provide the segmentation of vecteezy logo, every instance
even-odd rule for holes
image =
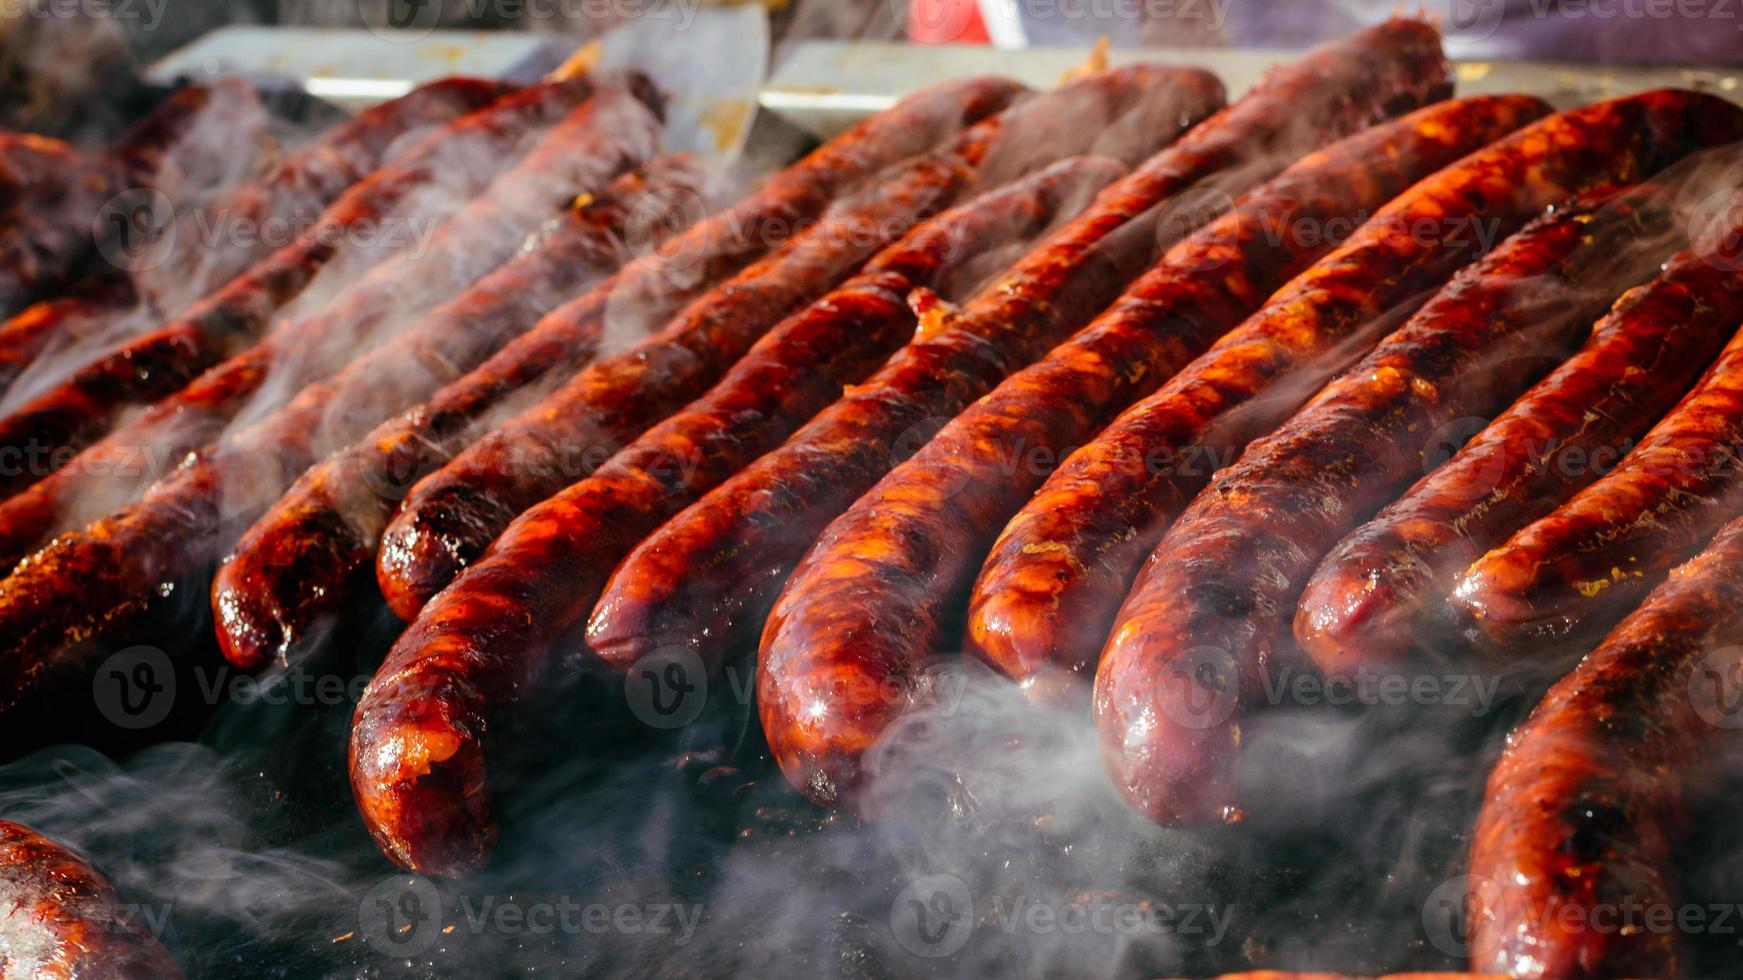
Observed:
[[[1743,646],[1729,646],[1711,651],[1697,663],[1688,680],[1688,692],[1691,704],[1698,716],[1710,725],[1721,730],[1743,729]]]
[[[1687,226],[1688,237],[1693,249],[1706,264],[1721,271],[1732,272],[1743,270],[1743,193],[1733,188],[1727,188],[1707,196],[1690,208]]]
[[[172,203],[162,192],[147,188],[133,188],[115,195],[100,207],[93,223],[92,234],[100,255],[115,268],[132,273],[144,272],[159,266],[169,258],[176,240],[175,210]]]
[[[442,0],[358,0],[359,14],[366,27],[383,40],[399,43],[413,42],[428,36],[442,19]]]
[[[1158,692],[1162,713],[1172,723],[1189,730],[1205,730],[1225,723],[1234,713],[1239,697],[1238,667],[1232,652],[1211,646],[1199,646],[1189,651],[1187,656],[1171,665]]]
[[[1491,950],[1474,936],[1475,928],[1471,913],[1474,907],[1498,909],[1503,898],[1499,885],[1489,878],[1475,875],[1462,875],[1443,882],[1430,893],[1423,905],[1422,920],[1425,932],[1431,944],[1445,955],[1462,960],[1480,959]]]
[[[93,680],[93,696],[100,713],[112,724],[124,729],[139,730],[157,725],[167,717],[175,701],[175,677],[170,659],[162,650],[149,646],[134,646],[114,653],[100,665]]]
[[[1448,20],[1450,29],[1447,33],[1458,40],[1478,41],[1487,39],[1494,35],[1505,14],[1506,0],[1448,0],[1450,7]]]
[[[423,441],[402,439],[394,441],[386,450],[385,458],[374,459],[363,469],[362,482],[383,501],[396,502],[404,499],[423,474],[426,463]]]
[[[948,957],[963,948],[973,931],[973,903],[966,884],[954,875],[937,874],[916,879],[903,888],[892,903],[890,914],[892,932],[900,945],[913,954],[927,958]]]
[[[441,936],[440,919],[441,895],[432,881],[417,875],[397,875],[379,883],[366,893],[359,905],[359,932],[369,946],[382,954],[393,957],[416,956],[430,949]]]
[[[708,681],[706,668],[698,655],[684,647],[661,647],[644,655],[635,662],[625,683],[625,697],[632,713],[645,724],[658,729],[677,729],[689,724],[700,715],[707,701]]]

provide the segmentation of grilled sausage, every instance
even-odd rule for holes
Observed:
[[[602,191],[609,180],[653,154],[658,140],[659,120],[627,91],[604,88],[569,114],[527,157],[449,219],[431,237],[427,246],[386,259],[311,315],[284,318],[261,343],[208,370],[181,390],[127,421],[64,467],[0,504],[0,562],[14,562],[25,548],[65,527],[76,526],[134,498],[149,480],[149,473],[114,465],[141,455],[145,446],[157,460],[173,462],[214,440],[239,410],[268,415],[287,398],[346,359],[380,346],[420,314],[463,291],[471,282],[511,256],[548,216],[577,195]]]
[[[439,206],[435,187],[469,199],[518,158],[547,128],[592,92],[586,81],[545,84],[516,93],[430,133],[402,162],[372,174],[342,195],[308,231],[192,307],[179,319],[110,351],[0,421],[0,450],[48,461],[17,479],[0,482],[0,495],[15,492],[102,433],[124,407],[151,402],[178,389],[210,366],[252,345],[280,311],[343,252],[337,275],[324,277],[323,283],[353,275],[386,255],[384,249],[345,244],[358,231],[418,217],[418,209]]]
[[[282,657],[326,619],[375,555],[377,540],[406,489],[507,414],[525,405],[592,355],[606,311],[628,312],[657,327],[678,303],[695,298],[769,249],[787,229],[811,220],[836,195],[845,193],[890,164],[923,151],[1014,101],[1025,90],[1001,79],[973,78],[934,85],[867,119],[774,176],[739,204],[701,223],[655,253],[631,263],[612,279],[555,311],[473,371],[437,392],[427,403],[383,424],[360,442],[311,469],[243,538],[219,572],[212,591],[220,644],[231,661],[250,669]]]
[[[113,634],[132,625],[150,610],[149,597],[204,584],[197,579],[250,521],[257,517],[326,447],[348,444],[382,417],[460,369],[449,356],[482,358],[491,331],[506,334],[537,316],[525,307],[541,302],[554,305],[565,279],[584,277],[588,260],[598,277],[616,266],[616,240],[626,224],[651,216],[638,201],[609,202],[609,194],[631,189],[615,186],[608,192],[608,216],[589,213],[554,249],[524,256],[480,281],[479,287],[402,333],[400,343],[363,356],[344,372],[303,392],[289,405],[183,461],[139,500],[78,530],[60,536],[0,584],[0,620],[15,616],[12,626],[24,637],[17,663],[25,678],[3,700],[6,706],[49,697],[37,694],[49,668],[58,676],[77,672],[82,663],[76,653],[87,636]],[[14,505],[35,498],[36,486],[0,508],[22,524],[30,515]],[[57,577],[78,570],[78,588],[69,590]],[[550,276],[542,275],[561,263],[571,266]]]
[[[349,185],[391,161],[390,148],[408,146],[419,133],[490,103],[508,90],[497,82],[450,77],[421,85],[406,95],[371,108],[289,152],[259,176],[218,193],[176,217],[166,253],[128,269],[130,275],[101,282],[107,295],[55,298],[24,311],[0,327],[0,389],[9,385],[41,355],[52,352],[55,361],[77,367],[82,351],[149,328],[157,317],[178,314],[189,302],[221,286],[270,253],[275,230],[307,227]],[[57,379],[56,372],[31,370],[30,384],[39,391]],[[211,228],[237,230],[208,248]]]
[[[1169,257],[1095,324],[953,422],[908,466],[949,467],[971,473],[950,505],[996,523],[985,527],[960,521],[937,545],[953,564],[975,563],[1047,475],[1045,467],[1009,465],[1018,454],[1043,452],[1060,459],[1261,305],[1268,295],[1337,244],[1329,236],[1289,234],[1274,246],[1269,239],[1277,214],[1286,214],[1295,229],[1351,227],[1416,181],[1549,111],[1543,103],[1514,99],[1477,99],[1428,107],[1387,127],[1359,134],[1306,158],[1238,207],[1228,228],[1206,236],[1205,247],[1216,267],[1239,267],[1245,274],[1235,281],[1197,274],[1201,259],[1188,253]],[[998,538],[972,590],[964,647],[1020,682],[1033,697],[1051,698],[1080,690],[1076,681],[1105,637],[1107,623],[1057,599],[1052,590],[1063,584],[1050,564],[1023,546],[1025,526],[1019,521]],[[971,569],[936,573],[930,595],[960,597]],[[917,469],[909,480],[929,478]],[[1236,249],[1219,258],[1214,249]]]
[[[373,426],[480,362],[577,290],[600,280],[620,266],[629,242],[645,242],[699,197],[703,176],[688,157],[661,160],[645,172],[624,176],[541,231],[536,245],[479,280],[473,286],[328,379],[308,385],[282,408],[225,439],[201,464],[248,471],[227,481],[226,512],[231,521],[257,517],[307,466],[362,437]],[[259,384],[258,359],[242,355],[145,413],[80,454],[72,463],[0,504],[0,560],[10,564],[60,531],[78,528],[123,506],[216,432],[240,400],[235,388]],[[178,550],[197,554],[217,530],[193,530]]]
[[[125,191],[151,189],[176,207],[237,177],[265,145],[266,113],[249,85],[237,78],[188,87],[168,98],[100,155],[76,159],[59,187],[49,193],[25,196],[0,213],[0,315],[11,316],[33,301],[65,287],[79,275],[100,241],[127,230],[99,223],[101,218],[115,218],[125,224],[126,214],[103,214],[104,204]]]
[[[1664,928],[1678,902],[1672,846],[1686,822],[1685,785],[1717,746],[1735,741],[1739,669],[1736,644],[1743,639],[1743,519],[1726,525],[1703,552],[1679,568],[1547,694],[1525,723],[1513,732],[1488,782],[1470,853],[1472,966],[1527,977],[1581,978],[1682,975],[1675,927]]]
[[[19,824],[0,820],[0,976],[46,980],[139,980],[182,977],[181,969],[160,944],[136,923],[119,901],[112,886],[85,861],[58,844]]]
[[[915,163],[907,174],[886,175],[875,194],[839,206],[820,226],[688,310],[662,335],[614,359],[593,365],[548,398],[492,433],[415,487],[382,540],[377,577],[391,608],[406,620],[478,555],[516,514],[589,473],[598,460],[709,387],[773,324],[838,284],[880,247],[972,190],[998,184],[1057,156],[1092,149],[1104,130],[1129,129],[1123,118],[1131,112],[1169,124],[1144,128],[1144,138],[1128,148],[1142,158],[1221,105],[1221,84],[1203,72],[1135,65],[1082,78],[974,127],[932,160]]]
[[[1743,125],[1743,109],[1698,93],[1659,91],[1564,112],[1534,124],[1429,178],[1379,212],[1349,243],[1279,292],[1262,311],[1098,437],[1058,474],[1075,483],[1095,478],[1094,543],[1074,542],[1075,553],[1106,559],[1112,549],[1102,530],[1147,542],[1211,475],[1149,470],[1142,463],[1156,454],[1204,445],[1233,453],[1286,418],[1323,380],[1347,365],[1389,327],[1388,313],[1487,249],[1468,223],[1481,219],[1494,232],[1509,233],[1538,211],[1596,186],[1636,180]],[[1194,524],[1161,541],[1121,606],[1097,669],[1093,709],[1108,770],[1133,807],[1162,824],[1240,818],[1236,787],[1242,706],[1259,695],[1282,614],[1272,603],[1292,601],[1308,568],[1272,568],[1264,542],[1244,539],[1236,553],[1209,516],[1202,534]],[[1423,235],[1423,222],[1449,230],[1446,235]],[[1288,514],[1266,512],[1266,518],[1287,522]]]
[[[1084,214],[1049,238],[949,321],[954,325],[932,340],[903,349],[873,380],[824,412],[780,449],[747,468],[654,533],[626,561],[619,582],[632,582],[644,598],[611,607],[627,623],[615,631],[602,624],[594,631],[620,669],[663,645],[694,649],[708,664],[717,664],[753,633],[761,615],[793,565],[830,520],[885,473],[908,440],[929,430],[929,419],[952,416],[1012,370],[1042,354],[1116,298],[1125,285],[1182,231],[1168,210],[1182,195],[1197,184],[1235,193],[1262,181],[1292,157],[1394,113],[1443,97],[1450,88],[1436,33],[1419,21],[1395,20],[1275,71],[1221,115],[1210,119],[1109,189]],[[1203,201],[1185,193],[1185,209]]]
[[[1446,631],[1445,601],[1459,572],[1517,530],[1544,515],[1594,479],[1685,392],[1743,320],[1743,277],[1692,249],[1675,255],[1656,279],[1625,294],[1595,327],[1583,348],[1515,402],[1450,459],[1341,541],[1308,580],[1297,605],[1294,634],[1299,644],[1327,674],[1396,670],[1408,659],[1420,633]]]
[[[878,364],[915,326],[904,300],[911,288],[941,281],[964,263],[1043,228],[1057,211],[1079,204],[1123,169],[1110,159],[1075,158],[938,216],[874,257],[859,275],[774,329],[705,397],[646,433],[584,480],[528,510],[513,522],[479,564],[467,570],[409,629],[360,705],[351,743],[353,788],[370,831],[389,854],[408,867],[460,870],[437,862],[431,855],[480,852],[472,841],[487,839],[489,792],[482,773],[461,768],[477,754],[466,747],[435,773],[404,768],[417,754],[400,749],[443,739],[467,743],[485,730],[463,719],[482,716],[503,717],[543,677],[550,648],[581,624],[615,560],[670,513],[780,439]],[[442,836],[450,825],[428,819],[431,810],[476,814],[464,852]],[[451,688],[440,681],[455,649],[466,649],[466,685]],[[422,692],[438,690],[443,710],[431,712]],[[444,787],[464,787],[465,799],[443,800]],[[506,590],[515,597],[507,606],[494,601]],[[459,690],[478,691],[481,699],[466,699]],[[454,720],[456,728],[444,728],[435,718]]]
[[[905,708],[905,697],[829,699],[826,690],[881,690],[923,695],[933,650],[967,584],[961,565],[972,565],[974,542],[945,526],[983,507],[994,510],[980,540],[990,538],[1000,516],[981,487],[997,487],[1000,449],[966,426],[929,445],[832,524],[795,573],[770,617],[762,639],[758,701],[770,745],[793,783],[829,801],[858,782],[860,756]],[[1124,447],[1137,435],[1163,436],[1141,444],[1146,461],[1154,450],[1238,443],[1305,397],[1313,384],[1371,341],[1395,313],[1485,247],[1468,225],[1481,217],[1511,230],[1563,188],[1552,179],[1535,194],[1518,191],[1516,181],[1544,166],[1556,175],[1592,163],[1581,127],[1539,123],[1414,186],[1356,231],[1351,240],[1271,298],[1266,307],[1113,427]],[[1157,480],[1171,492],[1189,491],[1202,476],[1177,468],[1173,480]],[[1268,383],[1293,369],[1306,378],[1304,391]],[[1052,449],[1042,425],[1022,434]],[[970,464],[966,479],[943,482],[962,461]],[[1635,155],[1621,154],[1626,173]]]
[[[69,178],[86,163],[82,152],[62,140],[31,133],[7,132],[0,135],[0,213],[7,211],[21,200],[60,192],[65,188]]]
[[[1533,639],[1588,636],[1615,621],[1673,565],[1708,538],[1736,510],[1743,491],[1743,332],[1739,332],[1693,389],[1610,472],[1479,559],[1455,580],[1451,600],[1455,617],[1483,648],[1514,651]],[[1698,297],[1702,304],[1730,302],[1737,325],[1737,290],[1743,287],[1743,276],[1732,275],[1730,296]]]

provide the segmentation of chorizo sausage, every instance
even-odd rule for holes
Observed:
[[[349,185],[392,161],[392,149],[414,143],[418,134],[492,102],[508,91],[501,83],[469,78],[448,78],[422,84],[406,95],[366,110],[288,152],[257,177],[227,188],[176,216],[166,254],[102,285],[106,295],[56,298],[27,309],[0,327],[0,390],[30,369],[28,385],[40,390],[57,379],[55,371],[32,367],[51,353],[56,364],[75,363],[81,353],[149,327],[155,318],[177,314],[191,301],[219,287],[269,254],[275,236],[264,232],[274,227],[301,228],[311,223]],[[211,227],[260,233],[227,235],[213,246],[209,241]]]
[[[1583,348],[1530,389],[1455,454],[1337,544],[1310,577],[1296,606],[1294,633],[1298,645],[1329,675],[1398,669],[1421,643],[1420,637],[1449,631],[1446,602],[1457,574],[1517,530],[1549,512],[1600,475],[1627,443],[1639,437],[1683,394],[1717,354],[1743,316],[1743,277],[1693,249],[1674,255],[1657,278],[1624,294],[1596,325]]]
[[[514,162],[546,129],[591,93],[592,84],[579,80],[536,86],[511,95],[426,135],[418,148],[395,165],[372,174],[340,196],[308,230],[184,312],[177,320],[113,349],[0,420],[0,451],[47,462],[0,484],[0,493],[10,495],[54,468],[54,463],[101,435],[125,407],[154,401],[176,390],[214,364],[252,345],[282,309],[296,298],[326,266],[335,265],[338,274],[323,277],[324,283],[354,275],[385,256],[386,249],[365,247],[363,237],[351,234],[388,222],[405,222],[440,204],[435,188],[469,199]]]
[[[1274,296],[1265,309],[1113,425],[1080,454],[1089,464],[1061,470],[1076,482],[1099,470],[1120,467],[1098,484],[1101,527],[1130,528],[1135,540],[1150,542],[1211,475],[1131,466],[1157,452],[1203,445],[1233,453],[1286,418],[1323,382],[1390,329],[1387,314],[1490,247],[1465,231],[1478,218],[1505,234],[1551,205],[1598,186],[1637,180],[1743,125],[1743,109],[1698,93],[1662,90],[1572,110],[1544,119],[1432,176],[1383,209],[1347,244]],[[1281,602],[1292,602],[1306,568],[1273,568],[1264,541],[1242,539],[1239,553],[1220,553],[1234,545],[1209,518],[1204,533],[1185,526],[1177,539],[1163,538],[1119,610],[1096,673],[1093,706],[1105,763],[1130,803],[1158,823],[1238,820],[1237,781],[1243,705],[1257,700],[1272,659]],[[1109,550],[1103,538],[1077,553]],[[1421,235],[1424,220],[1448,233]],[[1288,514],[1267,509],[1266,520],[1287,521]],[[1277,549],[1285,562],[1295,561],[1286,546]],[[1291,578],[1278,594],[1266,590]],[[1203,498],[1212,509],[1215,486]]]
[[[283,399],[332,369],[342,358],[359,356],[390,341],[402,327],[514,255],[530,232],[576,195],[603,192],[610,179],[654,153],[660,122],[642,103],[621,89],[602,89],[559,122],[530,154],[439,227],[424,247],[388,258],[312,314],[286,318],[259,344],[206,371],[187,386],[130,419],[54,473],[0,503],[0,564],[15,561],[24,549],[66,527],[75,527],[131,500],[151,480],[151,473],[119,465],[148,450],[154,459],[173,463],[213,441],[242,408],[257,416],[271,415]]]
[[[286,495],[246,533],[219,570],[211,593],[220,645],[231,661],[250,670],[289,654],[293,646],[317,632],[374,557],[379,536],[407,488],[503,418],[533,400],[592,356],[607,312],[653,326],[771,248],[791,228],[812,221],[834,196],[847,193],[887,166],[924,151],[1015,101],[1026,90],[1006,80],[978,77],[933,85],[870,117],[773,176],[739,204],[705,220],[651,254],[631,262],[609,280],[560,307],[475,369],[304,474]]]
[[[1261,305],[1268,295],[1337,244],[1325,235],[1290,234],[1273,246],[1267,233],[1280,213],[1301,230],[1357,223],[1414,182],[1548,112],[1548,105],[1524,99],[1478,99],[1431,106],[1388,126],[1360,133],[1304,159],[1236,208],[1225,229],[1206,230],[1203,250],[1235,249],[1215,264],[1243,269],[1241,279],[1225,281],[1196,273],[1205,260],[1178,249],[1091,326],[950,424],[915,460],[967,472],[966,487],[952,495],[950,508],[997,522],[986,528],[958,518],[940,540],[940,551],[956,564],[977,562],[992,547],[970,594],[964,647],[1021,684],[1033,697],[1054,698],[1079,689],[1077,681],[1105,637],[1107,622],[1054,594],[1064,583],[1044,557],[1028,550],[1021,522],[994,539],[1047,475],[1045,467],[1018,463],[1041,451],[1060,459]],[[937,572],[929,596],[961,596],[966,584]],[[922,469],[909,479],[928,479]]]
[[[639,594],[632,602],[615,590],[609,613],[625,625],[593,628],[621,670],[655,647],[684,646],[716,666],[753,633],[784,577],[824,526],[885,473],[910,436],[925,435],[932,419],[953,415],[1017,367],[1034,359],[1108,305],[1186,227],[1175,219],[1206,201],[1191,188],[1215,188],[1210,200],[1261,182],[1303,152],[1393,114],[1444,97],[1451,88],[1437,34],[1421,21],[1394,20],[1273,71],[1251,92],[1105,191],[1081,217],[1054,234],[955,315],[944,333],[902,351],[865,386],[850,393],[789,440],[667,523],[630,555],[617,582],[632,583]]]
[[[471,840],[487,839],[489,792],[482,773],[461,768],[479,754],[464,746],[432,773],[403,768],[416,754],[401,749],[435,742],[483,740],[485,730],[462,720],[474,716],[504,717],[543,676],[551,648],[581,624],[614,562],[660,520],[779,439],[838,395],[842,386],[868,374],[915,326],[904,297],[915,287],[941,282],[964,263],[1047,225],[1056,212],[1082,202],[1123,169],[1111,159],[1074,158],[937,216],[877,255],[852,279],[772,330],[708,395],[644,434],[589,477],[521,514],[478,563],[462,574],[408,629],[359,707],[351,741],[353,788],[368,827],[386,852],[410,868],[440,866],[432,855],[478,852],[443,838],[451,824],[427,818],[431,809],[476,814],[474,826],[462,825]],[[464,650],[466,684],[447,686],[440,679],[458,660],[456,650]],[[423,692],[436,690],[443,710],[428,711]],[[443,800],[444,787],[464,787],[465,799]],[[506,591],[515,597],[506,606],[494,601]],[[454,728],[441,727],[435,718],[454,720]]]
[[[75,673],[82,662],[75,652],[83,638],[124,630],[150,609],[148,597],[203,583],[197,577],[320,451],[325,438],[346,445],[373,420],[404,405],[392,399],[416,398],[418,385],[435,386],[442,371],[458,370],[449,356],[467,356],[494,331],[505,333],[533,318],[527,303],[556,303],[564,290],[550,281],[526,282],[563,264],[555,279],[585,276],[586,260],[616,264],[613,242],[624,225],[650,216],[637,201],[606,202],[607,215],[585,213],[552,250],[530,253],[489,275],[473,290],[406,331],[395,345],[379,348],[324,383],[301,393],[291,404],[190,457],[148,489],[142,499],[54,540],[0,583],[0,610],[12,610],[15,626],[28,637],[25,655],[17,664],[26,676],[4,703],[34,698],[39,669],[62,661]],[[14,504],[32,499],[35,487],[0,508],[21,523],[30,517]],[[633,193],[641,181],[606,193]],[[77,574],[77,586],[68,586],[67,574]]]
[[[1513,734],[1489,778],[1472,845],[1470,906],[1472,967],[1527,977],[1675,976],[1682,974],[1676,932],[1654,925],[1658,911],[1674,912],[1677,899],[1673,843],[1687,824],[1685,782],[1717,745],[1734,740],[1740,668],[1736,645],[1743,637],[1743,521],[1735,519],[1699,555],[1677,569],[1569,673],[1562,678]],[[1625,922],[1616,919],[1629,908],[1654,912],[1650,920]]]
[[[180,978],[184,974],[169,953],[126,912],[111,885],[85,861],[62,846],[19,824],[0,820],[0,976],[40,978],[44,980],[143,980],[147,978]]]
[[[1148,126],[1131,150],[1145,156],[1221,105],[1221,84],[1203,72],[1150,66],[1134,66],[1091,75],[1038,97],[964,133],[955,144],[882,180],[875,193],[839,204],[818,227],[685,311],[665,332],[618,357],[592,365],[546,399],[480,441],[415,487],[384,536],[376,570],[383,593],[396,613],[407,619],[484,549],[517,513],[590,473],[598,461],[713,384],[773,324],[838,284],[873,253],[917,223],[973,190],[995,185],[1059,156],[1092,148],[1104,131],[1126,129],[1125,116],[1166,119],[1167,126]]]
[[[1512,652],[1531,640],[1588,636],[1613,622],[1661,578],[1665,571],[1701,544],[1736,510],[1743,486],[1743,333],[1738,333],[1694,388],[1610,471],[1549,514],[1526,526],[1471,565],[1454,581],[1451,600],[1455,618],[1482,649]],[[1743,321],[1736,313],[1736,293],[1743,276],[1732,276],[1730,296],[1698,297],[1701,304],[1731,302],[1733,326]]]

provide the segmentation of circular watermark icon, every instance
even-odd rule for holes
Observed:
[[[1451,38],[1465,42],[1486,40],[1495,34],[1505,15],[1506,0],[1447,0],[1448,7],[1445,32]]]
[[[947,417],[929,417],[915,423],[898,435],[891,445],[890,463],[892,469],[903,465],[916,455],[942,431],[953,419]],[[970,474],[965,466],[948,466],[933,474],[935,479],[931,486],[941,497],[947,499],[953,497],[966,488],[970,480]]]
[[[1722,730],[1743,729],[1743,646],[1728,646],[1708,652],[1695,666],[1688,679],[1688,695],[1692,706],[1698,716],[1709,725]]]
[[[384,456],[379,454],[363,471],[362,480],[372,493],[384,501],[391,502],[403,501],[425,472],[425,455],[421,440],[395,440]]]
[[[935,874],[913,880],[898,893],[890,908],[891,929],[898,943],[909,952],[924,958],[938,958],[950,956],[962,949],[972,933],[974,920],[972,898],[966,884],[955,875]]]
[[[1198,186],[1184,190],[1161,205],[1154,228],[1155,239],[1158,247],[1165,251],[1172,248],[1175,244],[1205,229],[1230,211],[1235,199],[1223,188],[1208,186]],[[1210,272],[1228,263],[1237,256],[1236,242],[1224,235],[1217,235],[1218,241],[1204,243],[1212,247],[1195,249],[1190,255],[1177,254],[1173,257],[1175,266],[1190,272]]]
[[[1424,441],[1422,451],[1422,471],[1424,475],[1434,472],[1458,455],[1465,445],[1489,426],[1492,420],[1477,416],[1467,416],[1448,421],[1432,430]],[[1504,459],[1496,457],[1483,466],[1481,472],[1469,474],[1470,483],[1486,491],[1494,489],[1499,483],[1504,472]]]
[[[691,188],[679,187],[652,190],[640,195],[629,209],[622,222],[625,240],[632,256],[651,253],[675,240],[708,216],[707,202],[703,194]],[[662,270],[668,273],[690,270],[702,262],[708,252],[706,248],[672,248],[661,255]]]
[[[380,39],[392,43],[412,43],[422,40],[434,31],[443,18],[443,0],[357,0],[358,15],[366,28]]]
[[[1687,230],[1692,249],[1709,265],[1724,272],[1743,271],[1743,191],[1727,188],[1704,197],[1689,209]]]
[[[359,933],[369,946],[382,954],[395,958],[420,955],[435,945],[441,934],[440,916],[441,900],[437,887],[428,879],[415,875],[398,875],[382,881],[368,891],[359,903]]]
[[[1424,931],[1430,943],[1443,954],[1464,961],[1480,959],[1492,950],[1489,939],[1479,940],[1472,912],[1477,907],[1496,909],[1501,908],[1502,890],[1496,882],[1484,876],[1466,874],[1444,881],[1430,892],[1423,905],[1421,915]]]
[[[708,699],[708,678],[706,669],[699,655],[683,646],[659,647],[637,659],[625,681],[625,696],[632,714],[650,727],[667,730],[681,728],[696,720]]]
[[[1172,723],[1188,730],[1205,730],[1225,724],[1234,715],[1239,699],[1239,667],[1233,652],[1212,646],[1198,646],[1170,665],[1158,691],[1163,715]]]
[[[145,272],[161,265],[169,258],[176,241],[175,209],[168,197],[154,188],[133,188],[117,194],[102,205],[93,220],[92,235],[100,255],[115,268],[131,273]]]
[[[175,702],[176,686],[173,665],[165,652],[155,647],[141,645],[120,650],[106,658],[98,668],[92,682],[93,697],[102,716],[112,724],[128,730],[141,730],[157,725],[167,717]]]

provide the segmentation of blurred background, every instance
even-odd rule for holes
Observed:
[[[588,39],[630,20],[664,19],[679,26],[731,4],[717,0],[0,0],[0,125],[66,136],[113,128],[115,121],[133,116],[143,69],[221,27],[241,25],[366,29],[385,35],[427,36],[432,31],[534,32]],[[990,45],[1005,48],[1092,44],[1105,36],[1116,49],[1146,46],[1294,49],[1348,33],[1401,9],[1395,0],[762,0],[775,70],[797,42],[819,38]],[[1551,59],[1610,65],[1639,63],[1729,65],[1743,63],[1743,5],[1732,0],[1434,0],[1417,8],[1440,23],[1454,57]]]

